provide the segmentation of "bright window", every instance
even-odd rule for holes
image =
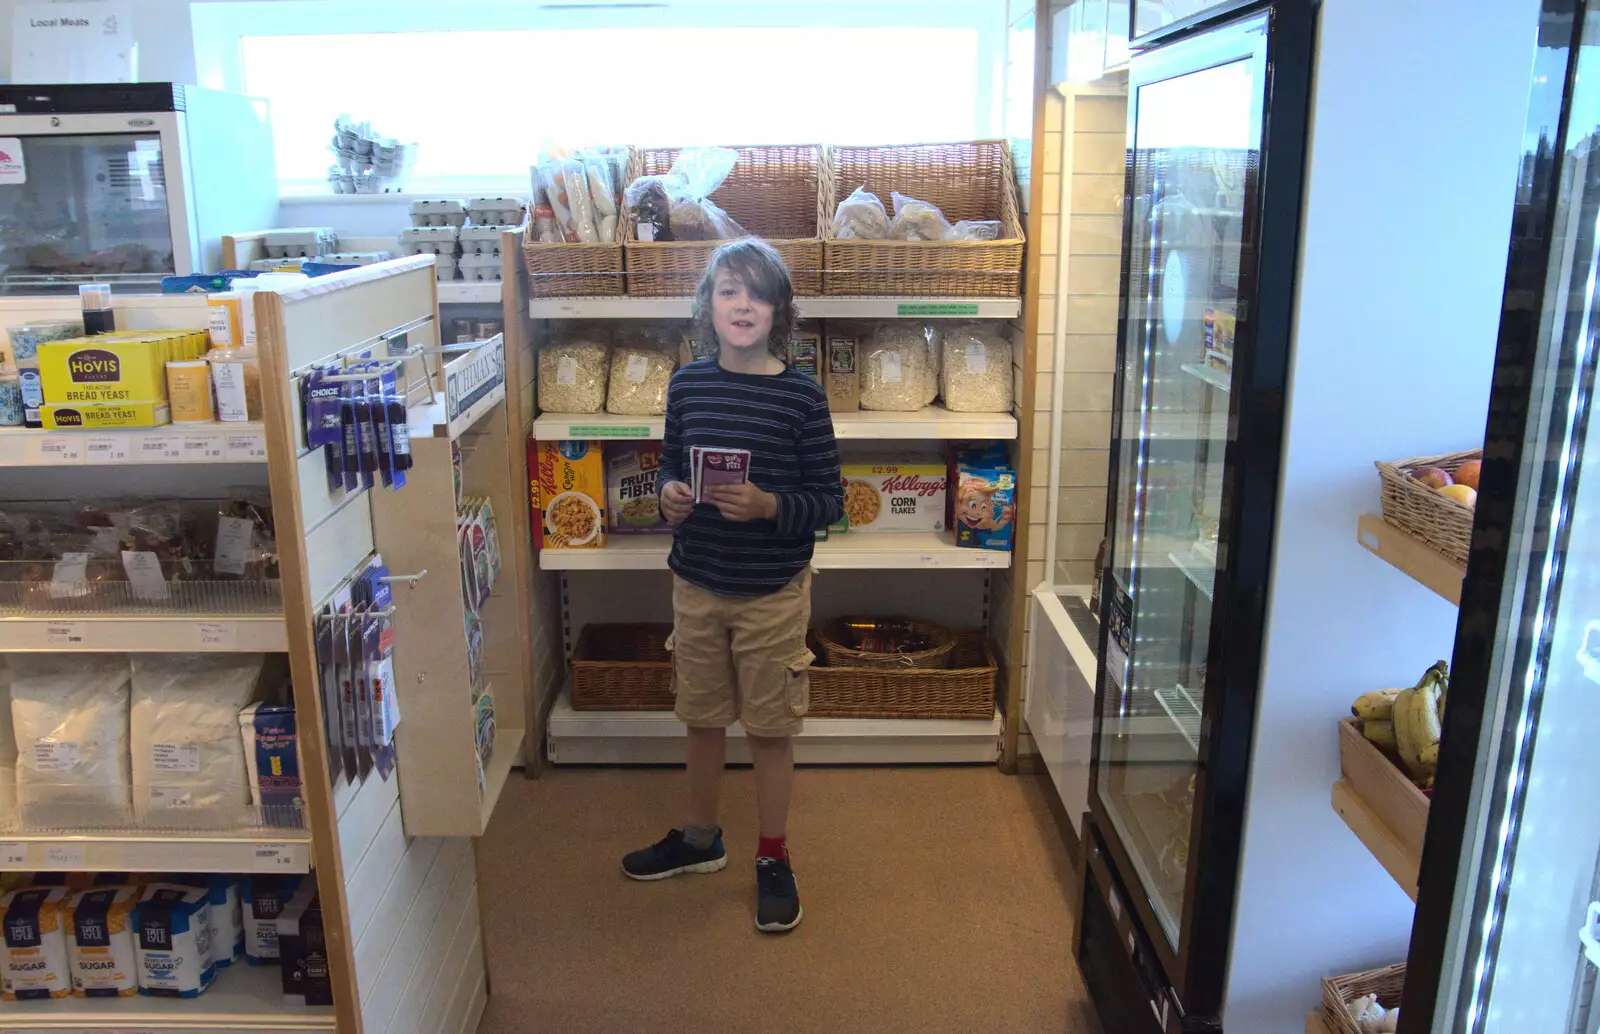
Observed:
[[[344,0],[311,17],[318,4],[302,2],[195,4],[197,55],[203,81],[267,98],[271,102],[279,177],[285,193],[326,192],[333,120],[342,114],[370,122],[377,132],[419,145],[412,189],[526,190],[527,171],[545,140],[573,145],[935,141],[999,135],[995,74],[1004,58],[1003,4],[746,4],[720,11],[708,4],[662,5],[663,10],[601,9],[563,25],[506,28],[426,26],[427,16],[412,7],[373,9],[358,31],[341,24]],[[545,11],[500,7],[500,21],[545,21]],[[214,57],[219,52],[238,55],[237,66]],[[777,24],[727,24],[728,17]],[[289,8],[298,9],[295,23],[284,31]],[[211,44],[210,61],[197,48]]]

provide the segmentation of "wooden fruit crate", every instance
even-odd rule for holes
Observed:
[[[1414,898],[1419,863],[1428,820],[1429,802],[1427,795],[1408,778],[1398,765],[1363,736],[1358,719],[1351,717],[1340,721],[1339,739],[1342,780],[1335,788],[1334,797],[1337,808],[1343,791],[1366,815],[1344,815],[1345,819],[1402,886]],[[1369,833],[1357,828],[1358,822],[1370,817],[1380,828]],[[1372,836],[1388,843],[1370,843]]]

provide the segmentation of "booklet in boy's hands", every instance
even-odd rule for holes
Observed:
[[[748,479],[751,453],[747,450],[692,447],[691,452],[692,486],[695,503],[708,502],[707,489],[714,485],[744,484]]]

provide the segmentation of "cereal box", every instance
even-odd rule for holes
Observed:
[[[845,493],[845,512],[849,533],[867,532],[943,531],[945,527],[946,494],[948,485],[948,467],[934,454],[870,454],[845,458],[841,464]]]
[[[535,442],[529,439],[533,526],[536,548],[604,548],[606,536],[606,504],[605,473],[600,443],[578,440]]]
[[[953,510],[957,546],[962,547],[1009,551],[1013,548],[1013,528],[1016,516],[1016,475],[1003,450],[992,448],[959,452],[956,459],[956,489]]]
[[[657,499],[657,491],[661,446],[660,442],[617,442],[606,447],[607,493],[611,531],[618,534],[669,533],[673,530],[661,515]]]

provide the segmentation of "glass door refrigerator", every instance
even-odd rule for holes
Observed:
[[[1310,0],[1276,0],[1213,16],[1132,57],[1129,74],[1127,179],[1117,383],[1112,419],[1107,560],[1101,576],[1101,637],[1078,958],[1107,1033],[1219,1031],[1276,510],[1314,26]]]
[[[1600,1],[1542,0],[1525,127],[1523,165],[1515,205],[1474,532],[1463,589],[1441,748],[1424,847],[1399,1028],[1400,1032],[1595,1034],[1600,1022],[1600,772],[1594,747],[1600,734],[1600,469],[1583,478],[1590,443],[1600,467],[1600,429],[1594,422],[1600,259]]]

